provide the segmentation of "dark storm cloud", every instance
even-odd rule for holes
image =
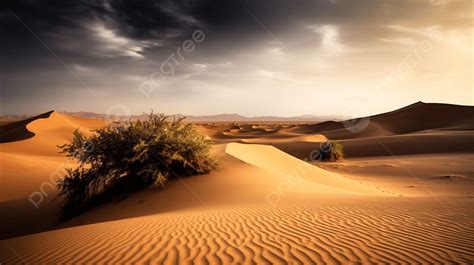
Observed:
[[[12,1],[7,10],[3,10],[0,18],[2,23],[2,41],[2,47],[12,49],[20,44],[24,47],[29,45],[26,41],[31,39],[31,33],[25,28],[26,24],[31,30],[52,47],[56,46],[68,41],[80,42],[91,37],[94,32],[93,23],[100,23],[105,27],[118,35],[142,41],[157,41],[169,39],[180,36],[188,27],[196,26],[199,22],[186,14],[182,7],[174,5],[170,2],[138,1],[88,1],[84,0],[76,1],[24,1]],[[94,49],[94,46],[86,46],[81,50]],[[76,39],[66,40],[69,34]]]
[[[20,19],[51,47],[61,50],[72,42],[80,43],[93,37],[94,31],[94,23],[99,23],[119,36],[136,41],[146,41],[150,44],[165,45],[175,45],[183,38],[188,36],[193,29],[205,28],[213,39],[229,43],[234,42],[238,44],[260,38],[269,38],[264,34],[274,34],[278,37],[281,32],[290,30],[303,23],[343,23],[363,18],[366,23],[384,18],[389,12],[401,17],[417,10],[417,5],[427,5],[418,0],[402,12],[396,12],[398,1],[308,1],[288,1],[284,0],[264,1],[210,0],[148,1],[143,0],[131,1],[120,0],[102,1],[85,0],[71,1],[43,1],[22,0],[10,1],[7,5],[10,11],[4,9],[0,18],[2,25],[2,47],[17,55],[26,54],[30,58],[29,48],[38,44],[32,41],[32,35],[19,20]],[[73,51],[80,54],[81,50],[87,55],[86,51],[95,49],[93,42]],[[149,45],[142,48],[153,47]]]
[[[33,0],[7,1],[8,10],[3,8],[0,16],[1,28],[1,49],[7,51],[7,58],[22,56],[31,59],[40,47],[31,34],[19,20],[20,19],[48,45],[61,55],[76,58],[82,56],[98,57],[107,43],[94,41],[102,27],[131,42],[127,47],[131,46],[139,55],[156,46],[176,46],[196,28],[205,28],[211,41],[208,45],[219,50],[223,50],[222,46],[234,48],[263,39],[273,38],[279,40],[287,31],[299,31],[301,25],[319,23],[345,25],[357,27],[361,30],[368,30],[384,20],[401,21],[418,16],[420,21],[432,16],[429,1],[378,1],[304,0],[298,1],[276,0],[271,1],[263,0],[248,1],[242,0],[194,0],[162,1],[140,0],[135,1],[119,0],[104,0],[100,1],[88,0],[67,1],[53,0],[37,1]],[[357,32],[359,37],[364,38],[367,33]],[[127,56],[125,52],[116,56]],[[109,54],[105,53],[105,57],[114,57]]]
[[[161,63],[197,29],[204,30],[206,39],[194,52],[187,55],[186,62],[181,65],[163,95],[189,93],[192,80],[224,80],[229,77],[238,79],[237,72],[260,70],[266,76],[265,68],[272,65],[272,59],[259,61],[253,59],[270,49],[286,54],[297,54],[317,46],[323,40],[323,30],[336,35],[330,44],[334,50],[343,50],[349,42],[353,47],[362,46],[380,38],[387,42],[391,41],[386,25],[408,25],[412,27],[428,27],[449,16],[449,23],[444,23],[444,27],[470,27],[473,18],[459,15],[457,11],[469,8],[469,1],[449,1],[441,8],[433,4],[444,0],[411,1],[387,0],[374,1],[370,0],[353,1],[349,0],[180,0],[175,1],[129,0],[80,0],[72,1],[50,0],[15,0],[5,2],[0,12],[0,63],[3,112],[18,112],[18,101],[27,106],[31,99],[38,97],[42,100],[63,101],[62,95],[73,92],[79,95],[81,91],[101,95],[112,95],[125,96],[141,84],[138,78],[146,79],[152,73],[157,71]],[[188,83],[182,84],[175,80],[180,78]],[[331,25],[321,29],[325,25]]]

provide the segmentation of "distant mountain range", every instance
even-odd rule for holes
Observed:
[[[340,121],[352,118],[351,117],[338,115],[304,115],[287,117],[271,116],[266,116],[248,117],[238,114],[222,114],[198,116],[178,114],[174,114],[170,117],[176,117],[178,118],[185,117],[185,121],[198,123],[219,122],[297,122],[299,123],[304,122],[313,123],[327,121]],[[126,116],[118,116],[108,117],[110,115],[91,112],[68,112],[58,111],[66,114],[85,118],[108,119],[145,119],[149,114],[145,114]],[[0,123],[12,122],[27,119],[36,115],[5,115],[0,117]]]
[[[332,120],[335,121],[339,121],[351,118],[347,116],[333,115],[325,115],[321,116],[317,115],[304,115],[287,117],[271,116],[266,116],[248,117],[238,114],[233,114],[224,114],[210,115],[198,116],[178,114],[170,115],[170,116],[179,118],[182,117],[186,117],[185,121],[190,122],[202,123],[207,122],[313,122],[319,122]],[[107,114],[101,114],[90,112],[63,112],[63,113],[76,116],[88,118],[95,118],[104,119],[109,118]],[[128,117],[132,119],[145,119],[149,114],[142,114],[140,115],[133,115]],[[120,118],[128,118],[125,115]]]
[[[232,114],[222,114],[195,116],[191,115],[175,114],[169,116],[178,118],[185,117],[185,121],[197,123],[230,122],[286,122],[309,123],[313,124],[322,123],[315,126],[324,131],[323,128],[334,130],[344,127],[341,122],[352,119],[354,117],[338,115],[305,115],[285,117],[275,116],[263,116],[249,117],[234,113]],[[372,123],[376,121],[382,123],[379,119],[388,115],[395,116],[398,123],[409,120],[415,119],[416,123],[425,124],[431,120],[451,122],[452,123],[459,118],[458,111],[464,115],[466,111],[472,114],[473,106],[464,106],[448,104],[415,102],[417,103],[409,105],[394,111],[365,117],[365,119],[369,119]],[[138,115],[124,116],[110,116],[106,114],[102,114],[91,112],[62,112],[60,113],[86,118],[109,119],[114,120],[118,119],[123,120],[131,119],[138,120],[146,119],[149,115],[145,113]],[[37,115],[5,115],[0,117],[0,125],[27,119]],[[431,108],[437,111],[431,113]],[[411,114],[416,108],[415,114]],[[450,118],[444,118],[447,114]],[[404,113],[410,111],[409,115]],[[472,117],[469,123],[472,123]],[[455,127],[458,125],[452,125]]]

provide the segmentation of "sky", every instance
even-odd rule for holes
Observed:
[[[306,114],[360,116],[389,111],[418,101],[473,105],[473,48],[473,1],[469,0],[262,0],[193,0],[159,1],[90,0],[60,1],[17,0],[5,2],[0,9],[0,78],[1,114],[32,114],[50,111],[84,111],[117,115],[137,114],[149,111],[195,115],[234,113],[250,116],[270,115],[289,116]]]

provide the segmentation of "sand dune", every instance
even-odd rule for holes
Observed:
[[[367,186],[345,178],[338,175],[319,168],[289,155],[271,146],[265,145],[231,143],[227,145],[225,152],[245,162],[267,170],[276,173],[288,175],[295,178],[301,178],[312,182],[319,185],[312,190],[321,193],[355,194],[374,195],[381,195],[379,191],[374,187]]]
[[[69,142],[72,136],[72,132],[77,129],[89,136],[91,130],[105,126],[105,121],[101,120],[80,118],[66,115],[55,112],[49,112],[21,122],[14,123],[16,124],[24,124],[25,129],[35,136],[27,139],[0,144],[0,166],[1,170],[0,201],[4,201],[29,196],[32,192],[39,191],[42,185],[49,190],[56,180],[64,174],[64,168],[71,165],[72,162],[67,160],[64,155],[59,153],[60,149],[56,146]],[[24,133],[25,132],[20,132],[20,136]]]
[[[78,227],[1,241],[0,256],[5,263],[59,263],[116,263],[199,264],[227,264],[231,263],[288,264],[355,263],[419,263],[432,264],[458,262],[469,263],[474,259],[474,225],[473,220],[465,210],[470,204],[461,201],[447,213],[437,212],[439,205],[420,200],[414,206],[412,201],[335,200],[331,203],[308,199],[304,204],[280,207],[275,209],[254,207],[217,209],[218,208],[176,212]]]
[[[32,155],[57,156],[59,152],[58,146],[67,143],[71,140],[73,131],[79,129],[84,134],[89,135],[91,130],[101,128],[106,124],[104,120],[90,119],[70,116],[55,112],[53,112],[46,118],[40,118],[29,122],[26,126],[27,130],[34,133],[34,137],[21,141],[5,143],[0,145],[0,152]]]
[[[313,124],[228,124],[200,125],[200,129],[216,142],[221,143],[237,142],[273,145],[281,150],[301,159],[308,157],[312,151],[318,148],[318,142],[330,140],[338,140],[344,145],[347,158],[365,157],[410,155],[423,154],[445,154],[474,153],[474,107],[443,104],[425,103],[419,102],[394,111],[360,119],[360,126],[355,131],[349,126],[350,122],[341,122],[329,121]]]
[[[17,121],[10,122],[6,121],[0,125],[0,143],[3,143],[27,139],[33,137],[35,134],[27,129],[26,126],[30,123],[38,119],[48,118],[53,111],[51,111],[39,115],[34,117],[29,118]]]
[[[283,137],[277,138],[279,137],[269,137],[247,138],[241,139],[237,142],[245,143],[266,144],[280,143],[289,142],[295,142],[314,143],[318,143],[328,141],[328,140],[324,135],[320,134],[311,134],[307,135],[303,135]]]
[[[417,133],[402,135],[349,139],[339,141],[344,147],[346,158],[389,156],[416,155],[425,154],[449,154],[470,153],[474,152],[474,132],[470,131],[461,131],[451,132],[442,131],[440,132],[435,132]],[[317,142],[310,143],[306,141],[279,141],[265,142],[298,158],[303,159],[309,157],[310,153],[320,146]],[[263,142],[253,141],[257,143],[265,143]]]
[[[474,259],[474,223],[471,212],[473,179],[472,156],[473,151],[471,107],[419,103],[390,113],[372,116],[368,128],[359,134],[343,129],[341,123],[329,122],[314,125],[284,124],[200,124],[199,129],[215,142],[212,152],[221,163],[213,173],[171,181],[162,191],[147,190],[130,195],[127,199],[103,205],[63,223],[57,223],[58,202],[50,203],[56,192],[53,185],[44,186],[48,194],[46,202],[36,209],[27,200],[31,193],[61,176],[54,173],[66,166],[66,159],[55,146],[69,141],[73,131],[79,127],[85,134],[106,124],[101,120],[75,117],[54,112],[47,117],[34,119],[24,124],[24,128],[35,136],[27,139],[0,144],[1,165],[0,216],[15,214],[13,219],[0,218],[0,262],[4,264],[93,263],[234,264],[394,263],[422,263],[426,264],[469,263]],[[336,163],[307,163],[302,160],[327,139],[339,139],[345,145],[348,160]],[[439,118],[420,123],[431,112]]]
[[[445,104],[429,103],[418,102],[394,111],[362,118],[367,122],[367,127],[360,131],[355,131],[347,130],[347,122],[325,122],[317,124],[297,127],[290,131],[298,133],[321,133],[333,140],[342,139],[370,137],[412,133],[429,130],[442,130],[465,131],[470,131],[474,130],[474,107]]]
[[[310,196],[318,196],[326,194],[338,194],[379,195],[384,196],[391,191],[382,192],[375,187],[369,187],[371,183],[361,180],[354,182],[355,187],[351,187],[347,190],[337,188],[338,180],[333,180],[335,186],[324,185],[324,180],[319,180],[319,174],[323,177],[331,177],[331,173],[317,168],[302,161],[283,154],[282,161],[269,161],[266,168],[256,166],[242,161],[225,152],[226,144],[214,146],[213,152],[220,162],[219,168],[210,174],[191,177],[169,182],[166,188],[161,191],[146,191],[139,193],[127,200],[107,205],[92,210],[59,226],[55,223],[38,225],[27,221],[15,222],[8,220],[0,220],[0,225],[6,225],[10,226],[10,231],[0,231],[0,238],[7,238],[33,232],[39,232],[47,230],[121,219],[201,207],[230,207],[246,205],[264,205],[269,207],[293,200],[301,201]],[[18,202],[4,202],[3,207],[10,209],[17,206],[15,213],[16,219],[23,220],[32,220],[38,210],[28,202],[20,206]],[[39,209],[46,211],[49,215],[42,218],[52,220],[57,212],[57,203],[44,202]],[[275,165],[286,163],[287,168],[272,169],[271,163]],[[46,190],[51,198],[57,193],[48,186]],[[272,155],[268,153],[253,152],[258,155]],[[272,148],[278,155],[282,151]],[[2,213],[2,204],[0,204],[0,213]],[[341,178],[334,174],[334,177]]]

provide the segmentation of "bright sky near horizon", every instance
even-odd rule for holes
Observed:
[[[120,114],[139,113],[153,109],[160,112],[196,115],[227,113],[237,113],[248,116],[271,115],[288,116],[304,114],[360,116],[392,110],[419,101],[474,105],[473,82],[473,2],[469,0],[360,0],[236,1],[196,0],[162,1],[85,0],[77,1],[20,1],[11,1],[9,8],[0,11],[1,54],[0,58],[1,114],[41,113],[52,109],[63,111],[85,111]]]

